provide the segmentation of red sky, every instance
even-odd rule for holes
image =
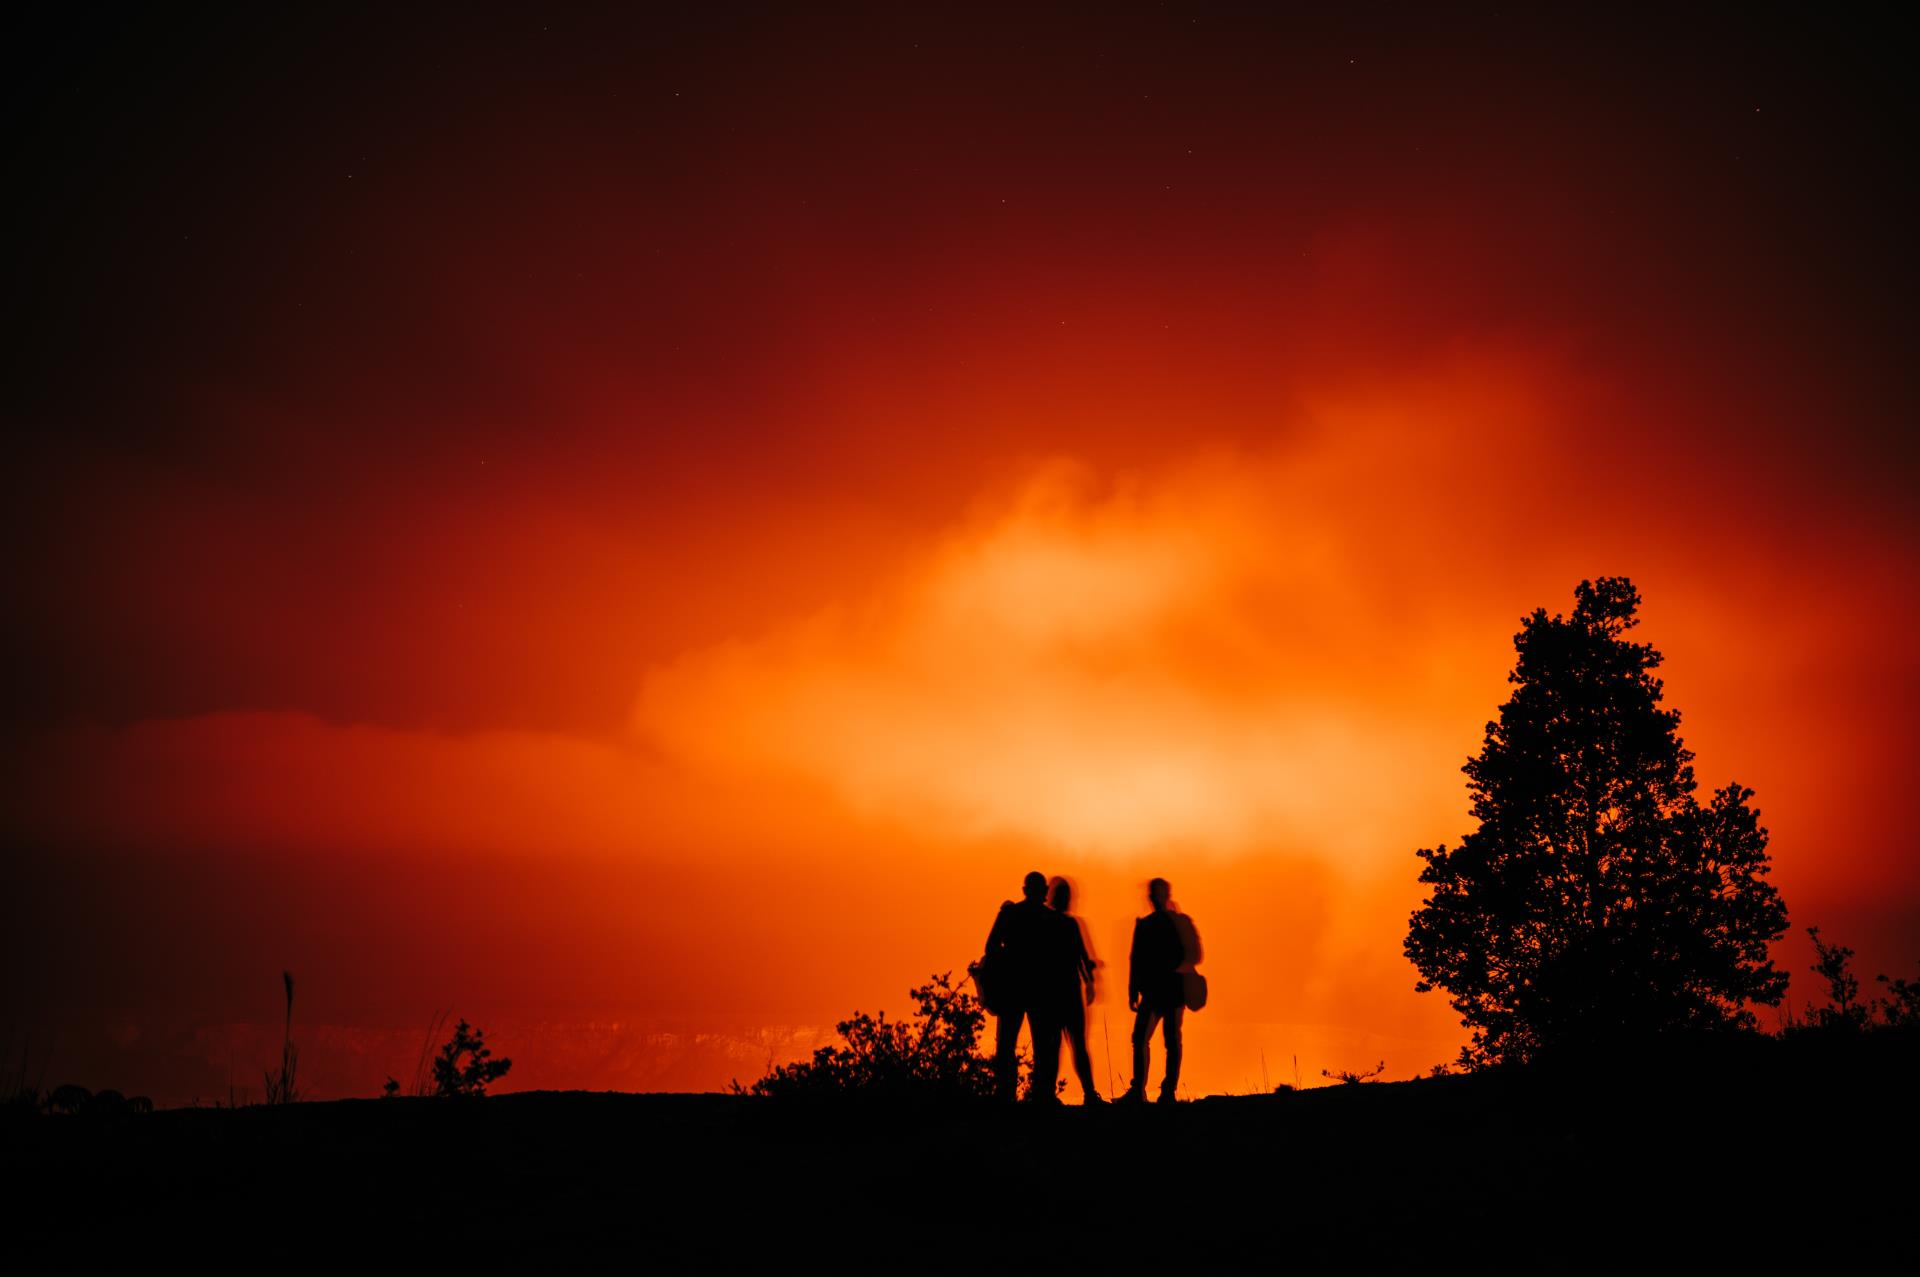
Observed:
[[[8,1031],[55,1080],[209,1100],[274,1058],[281,969],[297,977],[296,1035],[315,1095],[366,1094],[413,1067],[426,1021],[443,1005],[487,1028],[522,1086],[710,1088],[804,1052],[853,1008],[905,1010],[908,986],[976,957],[994,909],[1030,867],[1069,874],[1112,978],[1147,876],[1167,875],[1206,939],[1215,1003],[1189,1027],[1189,1092],[1235,1089],[1379,1061],[1401,1077],[1453,1056],[1463,1034],[1400,954],[1423,847],[1466,831],[1463,763],[1502,698],[1520,616],[1602,573],[1631,575],[1703,783],[1754,786],[1795,930],[1777,960],[1804,973],[1806,924],[1859,950],[1859,973],[1908,972],[1920,946],[1920,878],[1903,783],[1920,744],[1912,386],[1902,302],[1913,284],[1900,81],[1883,34],[1850,25],[1559,26],[1511,14],[1303,21],[1204,8],[1101,21],[1013,13],[318,19],[296,26],[100,22],[28,32],[13,90],[25,133],[8,502],[12,675],[5,689]],[[1110,977],[1095,1016],[1112,1031],[1128,1028]]]

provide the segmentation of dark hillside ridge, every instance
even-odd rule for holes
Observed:
[[[286,1253],[373,1262],[470,1250],[486,1265],[637,1261],[699,1267],[792,1266],[810,1258],[842,1268],[976,1271],[1019,1253],[1098,1263],[1270,1261],[1274,1264],[1448,1260],[1492,1267],[1560,1267],[1647,1257],[1848,1261],[1902,1236],[1914,1189],[1920,1036],[1882,1034],[1737,1040],[1627,1053],[1609,1061],[1124,1109],[804,1105],[733,1096],[534,1092],[476,1100],[355,1100],[236,1110],[186,1109],[117,1118],[16,1117],[5,1132],[6,1251],[39,1264],[156,1257]]]

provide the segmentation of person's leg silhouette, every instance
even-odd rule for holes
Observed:
[[[1166,1010],[1161,1023],[1166,1054],[1166,1070],[1159,1097],[1161,1103],[1174,1103],[1183,1056],[1182,1030],[1185,1006],[1176,1003]]]
[[[1137,1011],[1132,1035],[1133,1057],[1133,1076],[1127,1092],[1121,1098],[1130,1101],[1145,1100],[1150,1057],[1150,1041],[1155,1028],[1161,1021],[1161,1015],[1151,1004],[1143,1000]]]
[[[1003,1101],[1015,1100],[1017,1092],[1017,1045],[1022,1022],[1027,1018],[1025,1008],[1011,1008],[996,1018],[996,1048],[994,1062],[996,1078],[996,1098]]]

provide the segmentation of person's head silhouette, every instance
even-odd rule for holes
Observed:
[[[1171,893],[1170,884],[1163,878],[1155,877],[1148,883],[1148,894],[1150,902],[1156,911],[1164,911],[1170,903]]]
[[[1065,913],[1069,911],[1072,893],[1071,884],[1063,877],[1055,877],[1049,886],[1048,905],[1057,912]]]
[[[1047,893],[1047,878],[1042,874],[1036,871],[1026,874],[1023,885],[1023,895],[1026,900],[1036,902],[1044,901]]]

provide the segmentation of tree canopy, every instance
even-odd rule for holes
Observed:
[[[1768,944],[1786,931],[1786,909],[1768,876],[1767,831],[1759,824],[1751,790],[1733,781],[1699,802],[1690,753],[1678,736],[1679,713],[1661,706],[1660,653],[1629,638],[1641,597],[1626,577],[1580,582],[1570,618],[1535,610],[1515,639],[1514,691],[1487,729],[1482,749],[1465,765],[1477,828],[1457,845],[1418,850],[1430,896],[1412,916],[1405,951],[1420,974],[1418,990],[1444,989],[1473,1035],[1461,1058],[1470,1067],[1682,1030],[1753,1026],[1749,1004],[1778,1005],[1788,981],[1771,963]]]

